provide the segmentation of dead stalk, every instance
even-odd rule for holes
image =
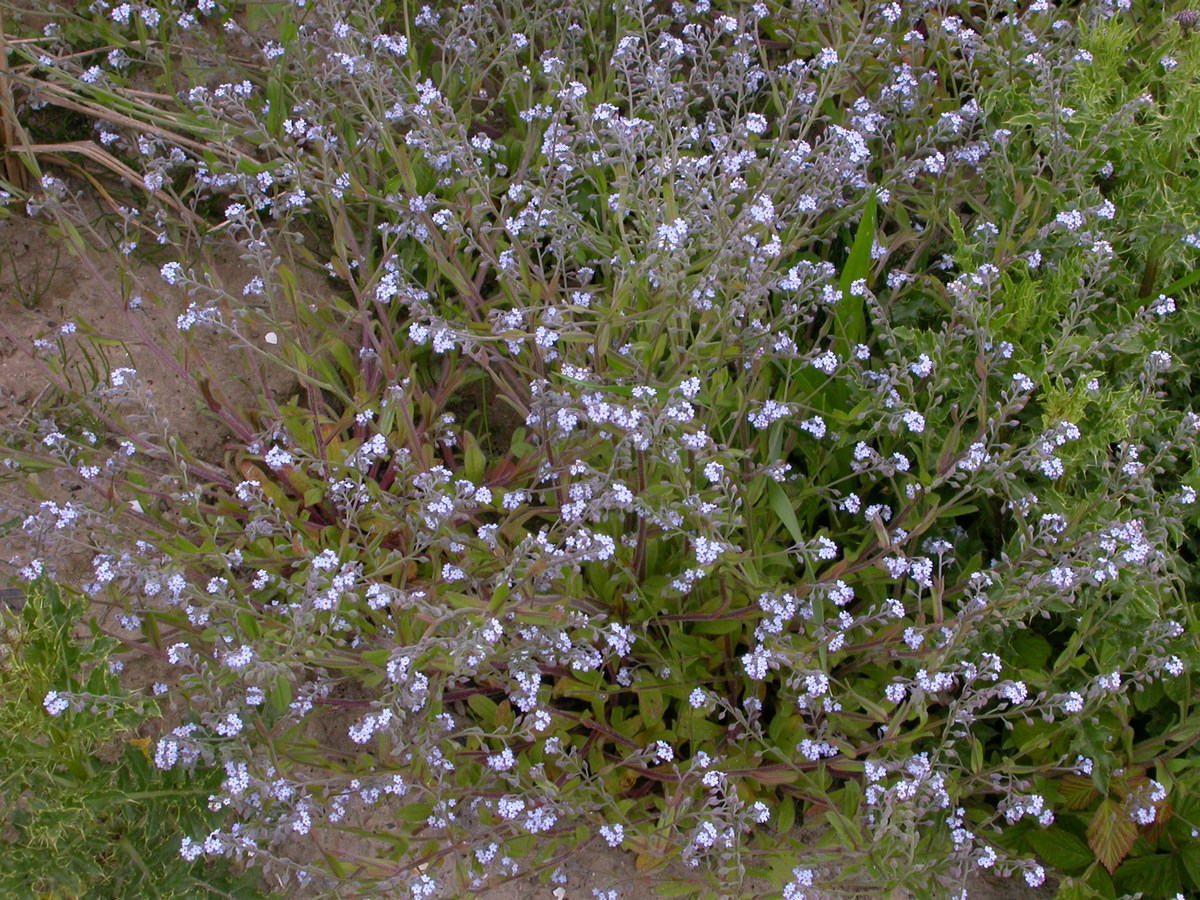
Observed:
[[[20,191],[28,190],[28,173],[23,163],[14,154],[18,152],[17,147],[26,143],[16,113],[8,62],[8,54],[9,44],[3,10],[0,10],[0,153],[3,159],[3,174],[8,184]]]

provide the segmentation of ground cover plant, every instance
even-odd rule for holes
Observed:
[[[132,696],[118,685],[112,638],[82,639],[72,634],[73,624],[85,617],[83,597],[66,595],[43,576],[21,592],[19,610],[7,604],[0,614],[4,631],[0,648],[0,679],[4,700],[0,715],[4,736],[0,793],[6,830],[0,887],[7,896],[68,897],[84,896],[180,898],[201,896],[232,897],[256,886],[255,873],[230,878],[226,863],[206,872],[192,872],[178,865],[178,832],[217,824],[205,808],[208,796],[219,786],[220,776],[156,775],[151,762],[151,739],[132,736],[138,722],[153,719],[152,703]],[[47,725],[43,714],[56,706],[57,689],[96,696],[104,711],[64,718]]]
[[[29,16],[10,9],[6,125],[9,213],[43,216],[72,247],[109,246],[128,258],[123,331],[94,331],[84,315],[36,344],[56,393],[30,430],[6,436],[11,483],[61,478],[81,486],[74,500],[34,502],[18,521],[43,552],[21,563],[26,579],[43,579],[56,547],[85,544],[95,556],[82,595],[119,613],[121,647],[171,665],[158,693],[184,714],[168,724],[141,707],[163,789],[217,775],[208,804],[217,824],[175,835],[181,868],[230,861],[259,867],[272,886],[345,897],[461,897],[528,872],[551,878],[569,854],[592,843],[629,849],[646,868],[675,861],[658,892],[677,896],[964,896],[969,875],[985,869],[1038,886],[1053,874],[1061,897],[1172,896],[1200,891],[1194,669],[1196,432],[1190,384],[1200,223],[1195,186],[1200,14],[1149,3],[648,3],[474,3],[112,4],[103,1]],[[222,458],[204,458],[179,439],[135,364],[146,353],[171,367],[229,436]],[[41,728],[80,727],[131,702],[66,673],[42,700]],[[171,314],[175,337],[155,332],[156,285],[136,275],[146,260],[191,302]],[[232,289],[211,276],[215,240],[234,239],[257,275]],[[206,333],[243,350],[241,367],[216,369],[191,340]],[[80,214],[82,193],[100,191],[114,212],[99,223]]]

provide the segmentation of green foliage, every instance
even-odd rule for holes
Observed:
[[[618,822],[642,869],[672,858],[708,871],[666,891],[738,890],[750,875],[804,888],[795,861],[819,871],[822,891],[930,893],[982,865],[1037,878],[1036,857],[1068,874],[1062,897],[1196,890],[1192,816],[1195,641],[1186,635],[1190,485],[1199,486],[1189,380],[1198,329],[1186,232],[1195,229],[1200,50],[1156,13],[1118,18],[1096,2],[1070,20],[1032,9],[1020,21],[965,2],[895,22],[844,3],[822,19],[782,5],[685,30],[648,8],[496,1],[417,11],[412,4],[267,4],[217,12],[202,39],[168,17],[120,28],[96,11],[72,20],[65,44],[88,22],[136,62],[95,84],[69,59],[43,70],[28,48],[22,77],[123,116],[119,152],[149,175],[171,172],[149,201],[174,254],[162,275],[194,303],[176,320],[187,335],[175,367],[232,438],[225,459],[202,461],[168,429],[133,373],[115,382],[90,341],[65,349],[59,386],[104,440],[59,417],[12,439],[19,471],[104,472],[88,537],[118,570],[105,595],[144,619],[136,647],[169,657],[197,735],[161,735],[158,749],[190,749],[190,761],[159,775],[135,748],[106,770],[95,754],[149,716],[116,688],[101,639],[66,648],[79,608],[35,620],[12,660],[23,660],[11,771],[54,790],[7,790],[23,859],[86,857],[93,836],[163,834],[165,843],[128,855],[94,853],[73,891],[161,859],[164,886],[193,876],[175,860],[180,835],[196,842],[215,827],[196,804],[211,792],[273,874],[350,897],[411,888],[449,847],[471,849],[460,883],[497,876],[489,846],[538,871]],[[221,290],[205,270],[204,245],[218,229],[232,235],[259,277],[261,297]],[[208,52],[251,85],[176,93],[172,73],[202,73]],[[206,327],[240,350],[245,367],[221,371],[191,338]],[[51,688],[103,709],[47,720],[39,704]],[[27,528],[50,539],[61,529],[54,504],[36,509]],[[309,831],[362,844],[307,858]],[[129,89],[135,70],[173,88],[161,97]],[[385,828],[370,825],[373,803],[403,796]],[[67,602],[40,582],[25,614]],[[50,187],[36,200],[66,224],[73,213]],[[248,783],[235,791],[217,770],[242,763]],[[295,379],[290,397],[275,397],[267,372]],[[301,266],[330,275],[321,292],[303,284]],[[710,46],[676,55],[677,32]]]
[[[107,667],[117,642],[78,632],[86,606],[80,598],[61,592],[51,580],[43,576],[29,585],[23,609],[0,611],[3,656],[0,665],[0,783],[0,892],[12,897],[83,898],[164,898],[254,896],[255,875],[238,876],[222,865],[201,874],[178,858],[179,832],[200,829],[213,818],[205,806],[220,777],[191,778],[182,773],[157,773],[150,761],[150,739],[134,738],[138,727],[153,721],[155,706],[125,693]],[[51,690],[63,695],[93,697],[72,703],[78,707],[52,717],[42,703]]]

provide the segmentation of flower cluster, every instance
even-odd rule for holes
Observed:
[[[1042,884],[1036,836],[1083,809],[1058,800],[1085,756],[1105,775],[1135,762],[1095,733],[1176,696],[1195,657],[1183,634],[1177,557],[1197,488],[1184,482],[1200,421],[1169,395],[1191,352],[1177,340],[1190,280],[1155,289],[1156,266],[1124,272],[1128,215],[1100,158],[1152,97],[1099,116],[1088,34],[1041,2],[1000,16],[883,3],[865,13],[697,2],[589,12],[570,7],[421,9],[401,35],[372,3],[308,0],[301,25],[267,39],[203,3],[269,74],[180,93],[212,153],[153,129],[105,123],[106,145],[136,162],[153,205],[124,219],[181,239],[152,282],[187,295],[156,339],[146,308],[130,308],[130,323],[175,370],[219,422],[228,445],[205,459],[157,411],[137,366],[115,366],[76,399],[87,420],[39,419],[8,468],[34,457],[80,486],[79,500],[41,500],[20,518],[29,540],[95,547],[87,596],[113,605],[130,650],[161,658],[182,722],[158,733],[150,756],[163,773],[216,772],[219,828],[179,837],[183,860],[235,858],[346,896],[435,896],[454,874],[435,869],[447,846],[464,848],[465,891],[541,866],[575,838],[669,855],[727,885],[761,854],[787,900],[824,897],[904,880],[947,887],[980,868]],[[171,182],[211,209],[254,273],[229,290],[188,254]],[[394,830],[342,882],[307,852],[312,834],[371,834],[382,816]],[[1121,795],[1125,820],[1144,829],[1165,818],[1167,787],[1147,779]],[[44,713],[70,720],[96,699],[61,687],[44,695]],[[218,371],[203,352],[213,335],[236,350],[239,372]],[[837,829],[838,847],[795,839],[796,821]],[[140,6],[107,11],[120,28],[151,24]],[[1060,176],[1051,197],[1017,179],[1033,170]],[[48,185],[39,208],[66,216],[63,191]],[[329,278],[316,288],[295,273],[314,258]],[[1080,21],[1104,23],[1119,11],[1096,0]],[[256,387],[244,404],[225,396],[234,382]],[[113,62],[84,84],[123,78]],[[153,26],[193,32],[180,15]],[[982,197],[1018,198],[981,212]]]

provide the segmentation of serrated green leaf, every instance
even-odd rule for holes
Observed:
[[[1200,845],[1194,843],[1180,848],[1178,855],[1178,860],[1183,872],[1190,884],[1190,888],[1193,893],[1200,891]]]
[[[1058,788],[1063,797],[1066,808],[1072,810],[1083,810],[1089,808],[1098,797],[1099,793],[1089,779],[1074,775],[1066,775],[1059,781]]]
[[[1128,859],[1118,868],[1114,880],[1119,891],[1128,894],[1141,891],[1144,896],[1165,898],[1177,895],[1183,885],[1179,871],[1174,863],[1174,857],[1167,854],[1156,854]]]
[[[1032,843],[1035,852],[1046,862],[1058,869],[1067,870],[1082,868],[1090,864],[1095,857],[1087,845],[1080,838],[1060,828],[1052,828],[1036,836]]]
[[[1087,830],[1088,844],[1095,856],[1111,875],[1126,857],[1137,838],[1137,828],[1122,804],[1106,797],[1094,814]]]
[[[1091,868],[1086,879],[1087,883],[1097,897],[1104,898],[1104,900],[1116,900],[1117,894],[1111,875],[1101,866]]]

